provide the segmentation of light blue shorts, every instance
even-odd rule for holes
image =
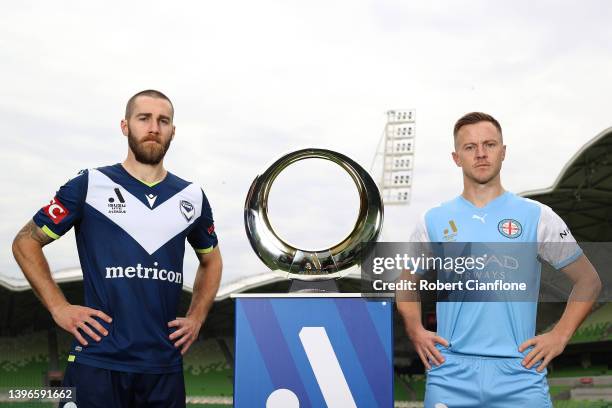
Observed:
[[[535,367],[528,369],[521,365],[522,358],[501,358],[464,355],[453,353],[447,350],[441,350],[446,361],[439,366],[433,366],[427,372],[426,391],[424,408],[507,408],[511,407],[530,408],[552,408],[546,376],[546,370],[540,373],[536,371]]]

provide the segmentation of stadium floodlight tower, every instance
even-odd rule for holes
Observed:
[[[379,188],[385,205],[404,205],[409,204],[411,195],[412,177],[416,131],[415,124],[415,109],[386,111],[387,121],[384,132],[383,164],[382,175],[379,182]]]

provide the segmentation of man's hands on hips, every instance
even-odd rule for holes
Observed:
[[[527,340],[519,346],[519,352],[522,352],[532,345],[533,348],[522,361],[522,363],[527,369],[531,369],[537,362],[542,361],[535,371],[542,372],[550,362],[553,359],[557,356],[562,353],[568,341],[564,336],[560,335],[553,330],[549,332]]]
[[[431,369],[430,361],[437,366],[444,362],[444,358],[437,348],[435,347],[436,343],[440,344],[448,348],[448,341],[439,336],[435,333],[427,330],[421,326],[408,333],[409,336],[414,345],[416,351],[427,370]]]
[[[184,355],[192,344],[198,337],[199,332],[203,322],[202,320],[191,316],[180,317],[168,323],[168,327],[175,327],[178,329],[169,335],[169,339],[174,342],[175,347],[181,348],[181,354]]]
[[[81,345],[85,346],[89,344],[78,330],[80,329],[94,340],[99,342],[101,339],[100,335],[107,336],[108,332],[94,317],[100,318],[108,323],[112,323],[112,318],[107,315],[102,311],[83,306],[73,305],[67,303],[53,309],[51,313],[54,320],[61,328],[74,335]]]
[[[170,334],[169,339],[174,342],[175,347],[180,348],[182,355],[185,355],[189,348],[198,337],[201,328],[213,303],[220,284],[222,267],[222,261],[219,247],[215,246],[210,252],[204,253],[196,252],[199,262],[199,264],[193,286],[192,297],[190,306],[185,317],[180,317],[168,323],[169,328],[175,327],[177,330]]]

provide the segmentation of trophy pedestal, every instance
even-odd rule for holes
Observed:
[[[291,284],[289,289],[289,293],[337,293],[339,292],[336,280],[305,281],[294,279]]]
[[[322,293],[293,293],[289,294],[246,294],[233,296],[236,300],[234,407],[296,408],[301,407],[393,407],[393,340],[392,329],[393,303],[392,298],[365,298],[358,294]]]

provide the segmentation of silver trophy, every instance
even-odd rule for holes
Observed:
[[[246,232],[252,247],[264,264],[274,271],[280,270],[287,273],[286,277],[294,280],[294,284],[300,281],[307,281],[312,290],[319,290],[315,282],[328,281],[342,277],[341,272],[351,267],[364,258],[367,247],[366,243],[376,241],[382,228],[383,216],[383,205],[379,191],[371,176],[357,163],[345,155],[330,150],[309,148],[289,153],[277,160],[262,174],[257,176],[250,187],[246,200],[244,215]],[[356,222],[348,236],[334,246],[320,250],[311,250],[297,248],[282,240],[273,230],[268,217],[268,196],[273,183],[277,176],[292,163],[309,158],[327,159],[337,164],[348,173],[355,183],[360,197],[360,207]]]

